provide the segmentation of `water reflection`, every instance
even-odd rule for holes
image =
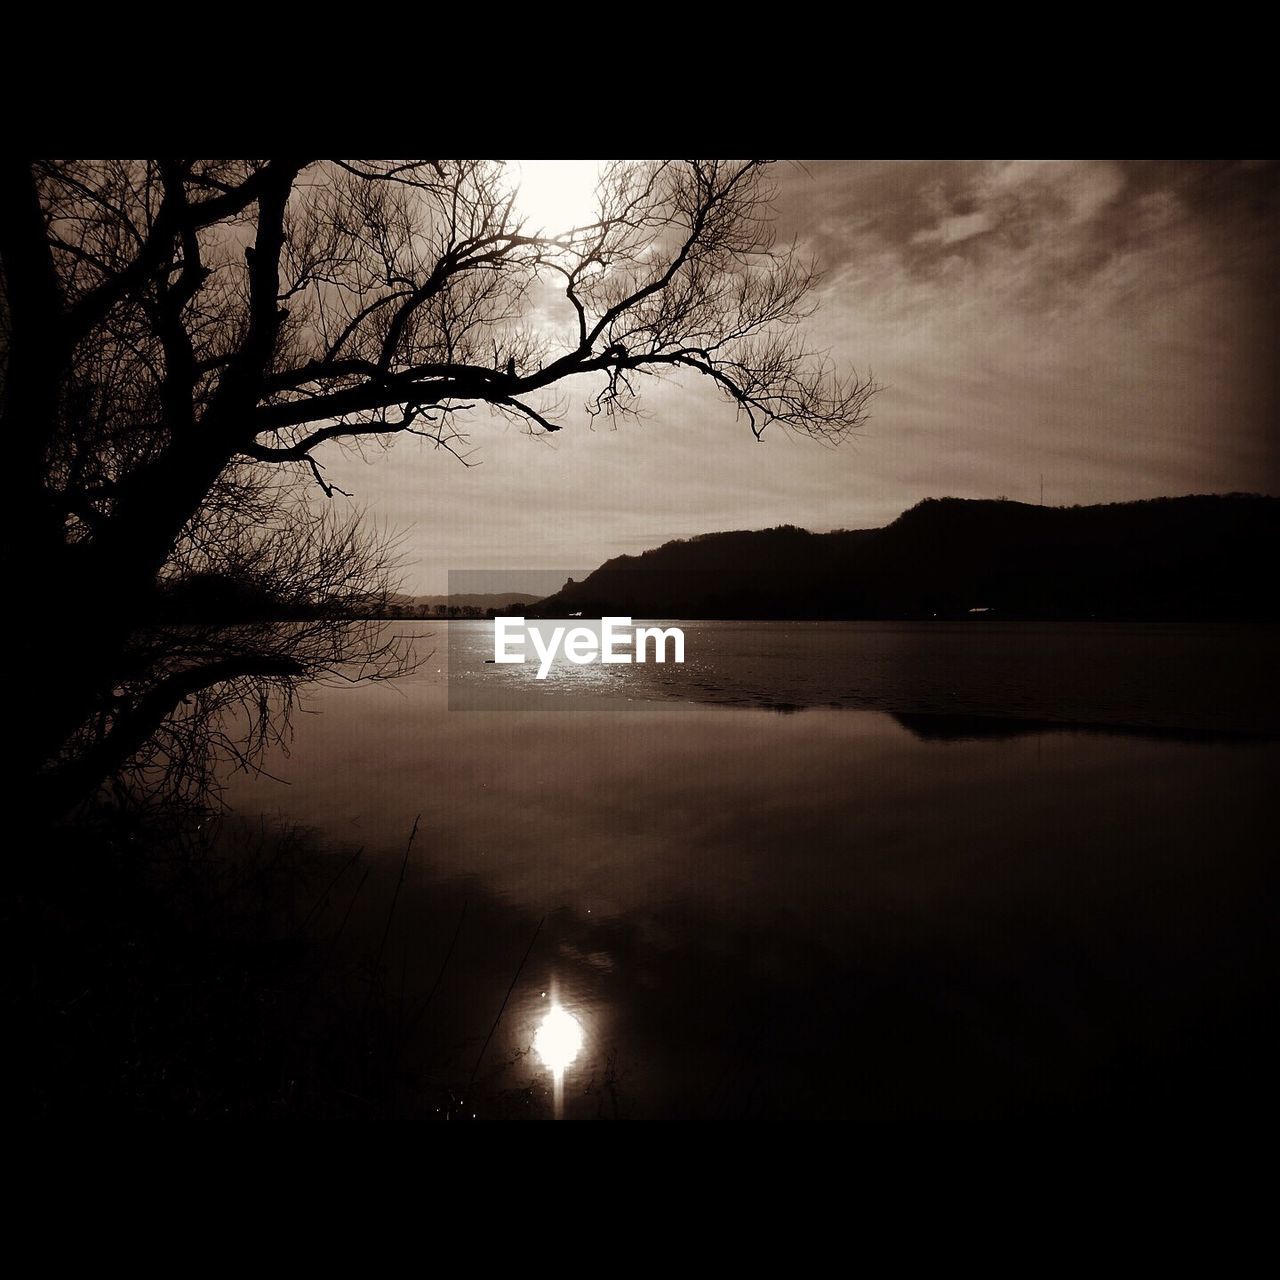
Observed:
[[[574,1062],[582,1048],[583,1034],[581,1023],[560,1005],[554,996],[550,1008],[540,1022],[533,1041],[533,1048],[541,1061],[553,1074],[555,1119],[563,1117],[563,1092],[565,1071]]]
[[[565,1069],[574,1061],[582,1047],[583,1037],[581,1023],[555,1002],[541,1022],[533,1043],[534,1049],[543,1063],[557,1075],[562,1076]]]
[[[429,1003],[414,1050],[440,1080],[467,1079],[505,994],[519,1013],[500,1024],[480,1084],[515,1109],[545,1109],[556,1039],[539,1040],[552,995],[585,1033],[564,1073],[566,1115],[818,1115],[863,1119],[978,1118],[1036,1108],[1158,1108],[1214,1090],[1242,1099],[1264,1074],[1258,1029],[1274,975],[1267,908],[1273,876],[1266,850],[1276,823],[1273,744],[1126,733],[985,733],[960,718],[945,726],[914,713],[812,705],[785,717],[758,707],[646,699],[621,716],[609,705],[567,715],[553,702],[499,716],[451,713],[439,675],[406,685],[327,694],[300,723],[291,757],[273,766],[291,785],[241,778],[232,800],[241,812],[277,812],[309,823],[346,846],[363,845],[374,873],[362,900],[377,939],[413,816],[424,815],[389,951],[407,989],[406,1008]],[[992,675],[964,687],[976,705],[1027,706],[1035,654],[1023,654],[1002,694]],[[1132,723],[1166,675],[1122,688],[1100,684],[1099,723]],[[1197,693],[1173,709],[1211,733],[1234,708],[1204,706]],[[920,680],[897,691],[912,698],[935,677],[925,660]],[[1175,643],[1169,663],[1180,670],[1187,654]],[[815,684],[802,668],[790,685]]]
[[[1223,743],[1273,742],[1280,738],[1280,730],[1258,729],[1243,731],[1221,728],[1172,727],[1116,723],[1078,723],[1070,721],[987,716],[928,714],[893,712],[892,719],[923,742],[961,742],[982,739],[998,740],[1057,733],[1106,735],[1186,742]],[[801,708],[786,708],[791,712]]]
[[[721,705],[763,707],[787,713],[811,706],[871,710],[917,717],[962,717],[974,726],[983,721],[1141,732],[1164,730],[1223,735],[1280,736],[1280,677],[1275,660],[1280,632],[1273,626],[1109,624],[821,623],[680,622],[687,635],[685,664],[577,665],[561,661],[540,681],[532,664],[493,666],[491,623],[458,621],[447,624],[447,664],[439,679],[451,710],[628,710],[672,699]],[[652,625],[670,625],[670,620],[635,620]]]

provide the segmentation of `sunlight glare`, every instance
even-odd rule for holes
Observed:
[[[597,216],[595,194],[603,162],[596,160],[520,160],[511,162],[519,191],[515,202],[520,215],[527,220],[528,232],[541,231],[553,236],[593,222]]]
[[[534,1047],[541,1061],[558,1076],[576,1058],[582,1046],[583,1037],[581,1024],[571,1015],[556,1003],[548,1012],[537,1032],[534,1041]]]

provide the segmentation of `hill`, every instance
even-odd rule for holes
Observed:
[[[883,528],[815,533],[793,527],[709,534],[672,542],[637,556],[621,556],[528,609],[529,616],[606,616],[705,618],[1085,618],[1146,620],[1277,619],[1274,567],[1280,547],[1280,499],[1255,494],[1177,496],[1129,503],[1053,508],[1002,500],[926,499]]]

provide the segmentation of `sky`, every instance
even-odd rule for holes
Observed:
[[[1277,248],[1280,169],[1274,162],[1096,161],[805,161],[777,165],[777,232],[815,255],[824,273],[806,339],[880,384],[867,425],[836,448],[772,430],[759,442],[710,387],[688,379],[645,386],[643,420],[593,428],[580,408],[589,388],[569,384],[559,434],[537,438],[484,411],[471,415],[472,467],[413,438],[364,460],[339,453],[325,460],[330,474],[398,542],[406,591],[446,592],[449,571],[485,570],[514,591],[527,570],[586,572],[609,558],[704,532],[792,524],[816,530],[878,527],[929,495],[1040,501],[1053,505],[1118,501],[1192,492],[1280,492]],[[536,185],[554,198],[559,162],[535,162]],[[581,181],[581,168],[563,170],[566,183]]]

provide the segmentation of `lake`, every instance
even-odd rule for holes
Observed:
[[[386,928],[385,972],[413,1035],[404,1056],[428,1103],[482,1081],[483,1114],[552,1114],[551,1074],[530,1047],[553,1001],[578,1020],[584,1043],[563,1078],[567,1117],[834,1118],[871,1122],[1111,1113],[1165,1120],[1247,1111],[1264,1095],[1271,1068],[1265,1044],[1274,974],[1270,913],[1279,725],[1274,628],[1103,624],[685,622],[685,665],[558,668],[542,683],[531,667],[494,667],[489,622],[388,623],[416,641],[419,669],[396,683],[316,688],[295,720],[292,749],[265,762],[273,777],[232,776],[226,799],[241,820],[263,815],[311,827],[339,858],[358,849],[369,878],[342,873],[318,927],[376,939]],[[397,891],[406,842],[419,814],[420,824]]]

